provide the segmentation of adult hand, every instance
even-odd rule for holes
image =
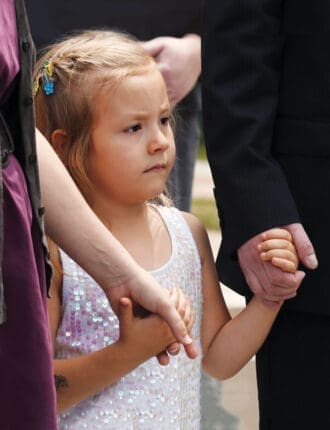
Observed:
[[[186,353],[189,358],[195,358],[198,353],[195,342],[191,338],[188,333],[191,328],[189,325],[187,327],[171,299],[169,292],[160,286],[150,274],[142,269],[136,271],[135,277],[130,277],[127,281],[117,286],[113,286],[106,291],[114,311],[118,314],[119,308],[119,301],[121,297],[131,297],[133,301],[137,303],[149,311],[162,317],[169,325],[175,338],[184,346]],[[158,357],[160,364],[167,364],[169,358],[165,353]],[[177,350],[177,346],[173,345],[173,349]]]
[[[150,55],[153,56],[164,78],[167,88],[170,103],[173,107],[191,91],[195,84],[201,72],[201,45],[200,36],[196,34],[188,34],[180,38],[172,37],[158,37],[146,42],[142,42],[143,46]]]
[[[285,272],[269,263],[261,260],[259,255],[258,246],[264,239],[261,233],[252,238],[243,244],[238,250],[238,256],[239,262],[247,283],[254,294],[270,304],[274,301],[276,306],[278,302],[295,297],[297,293],[296,292],[305,276],[304,271],[298,271],[294,273]],[[303,262],[308,264],[308,259],[306,260],[313,248],[308,238],[301,225],[297,224],[292,224],[284,227],[289,230],[292,235],[297,251],[299,257]],[[316,268],[308,265],[309,268]]]
[[[179,313],[180,316],[183,320],[187,329],[188,333],[190,333],[192,329],[195,319],[195,314],[189,299],[179,288],[173,288],[169,291],[172,302]],[[158,362],[162,365],[167,365],[169,362],[169,355],[176,356],[180,351],[180,343],[176,342],[168,345],[166,350],[157,355]]]
[[[294,223],[283,227],[291,233],[294,245],[295,245],[298,256],[300,260],[307,268],[312,269],[316,269],[318,265],[318,261],[312,244],[308,236],[303,227],[300,223]]]

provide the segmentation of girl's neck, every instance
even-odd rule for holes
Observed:
[[[147,217],[148,209],[147,202],[131,204],[122,204],[111,201],[99,200],[93,203],[92,209],[96,214],[115,236],[115,232],[127,227],[127,225],[138,224],[148,224]]]
[[[103,200],[102,203],[94,204],[93,209],[96,214],[111,232],[121,243],[138,263],[147,270],[153,270],[163,265],[169,258],[171,254],[171,241],[167,230],[158,212],[145,202],[132,205],[124,205],[111,202],[106,203]]]

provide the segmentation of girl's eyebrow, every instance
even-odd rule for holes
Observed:
[[[129,111],[125,113],[125,116],[128,116],[137,120],[143,120],[149,117],[150,113],[151,112],[145,111]],[[159,113],[161,114],[168,113],[166,112],[170,113],[172,112],[171,108],[169,104],[165,104],[161,106],[160,107]]]
[[[137,120],[142,120],[148,117],[148,113],[146,112],[142,112],[133,111],[129,112],[126,112],[125,115],[133,118]]]
[[[161,108],[160,112],[161,114],[165,113],[169,113],[169,115],[172,111],[171,107],[169,106],[171,105],[168,105],[163,108]]]

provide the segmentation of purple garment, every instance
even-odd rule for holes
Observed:
[[[3,277],[7,310],[7,320],[0,328],[0,430],[32,429],[37,430],[52,430],[57,429],[55,407],[55,392],[53,380],[52,351],[46,302],[47,298],[45,284],[45,271],[41,241],[32,219],[32,213],[24,176],[19,164],[14,156],[10,156],[9,164],[3,169],[4,215],[4,238]]]
[[[34,222],[24,174],[15,156],[11,154],[8,165],[3,170],[3,212],[4,234],[2,267],[5,299],[8,320],[0,326],[0,430],[28,429],[39,430],[53,430],[57,429],[55,393],[52,360],[52,351],[47,310],[47,302],[44,259],[40,235]],[[1,0],[0,13],[0,101],[4,101],[5,94],[19,71],[19,60],[15,5],[13,0]]]
[[[0,89],[0,101],[2,98],[10,84],[13,81],[19,70],[19,61],[18,40],[16,28],[16,14],[13,0],[1,0],[0,15]]]

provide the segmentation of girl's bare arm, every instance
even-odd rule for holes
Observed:
[[[190,214],[183,214],[190,226],[200,254],[202,266],[203,288],[203,300],[202,331],[203,367],[210,375],[218,379],[225,379],[234,375],[245,365],[261,346],[268,334],[280,308],[279,304],[275,309],[267,306],[257,298],[253,298],[241,313],[232,319],[223,298],[220,287],[209,241],[205,228],[199,220]]]

